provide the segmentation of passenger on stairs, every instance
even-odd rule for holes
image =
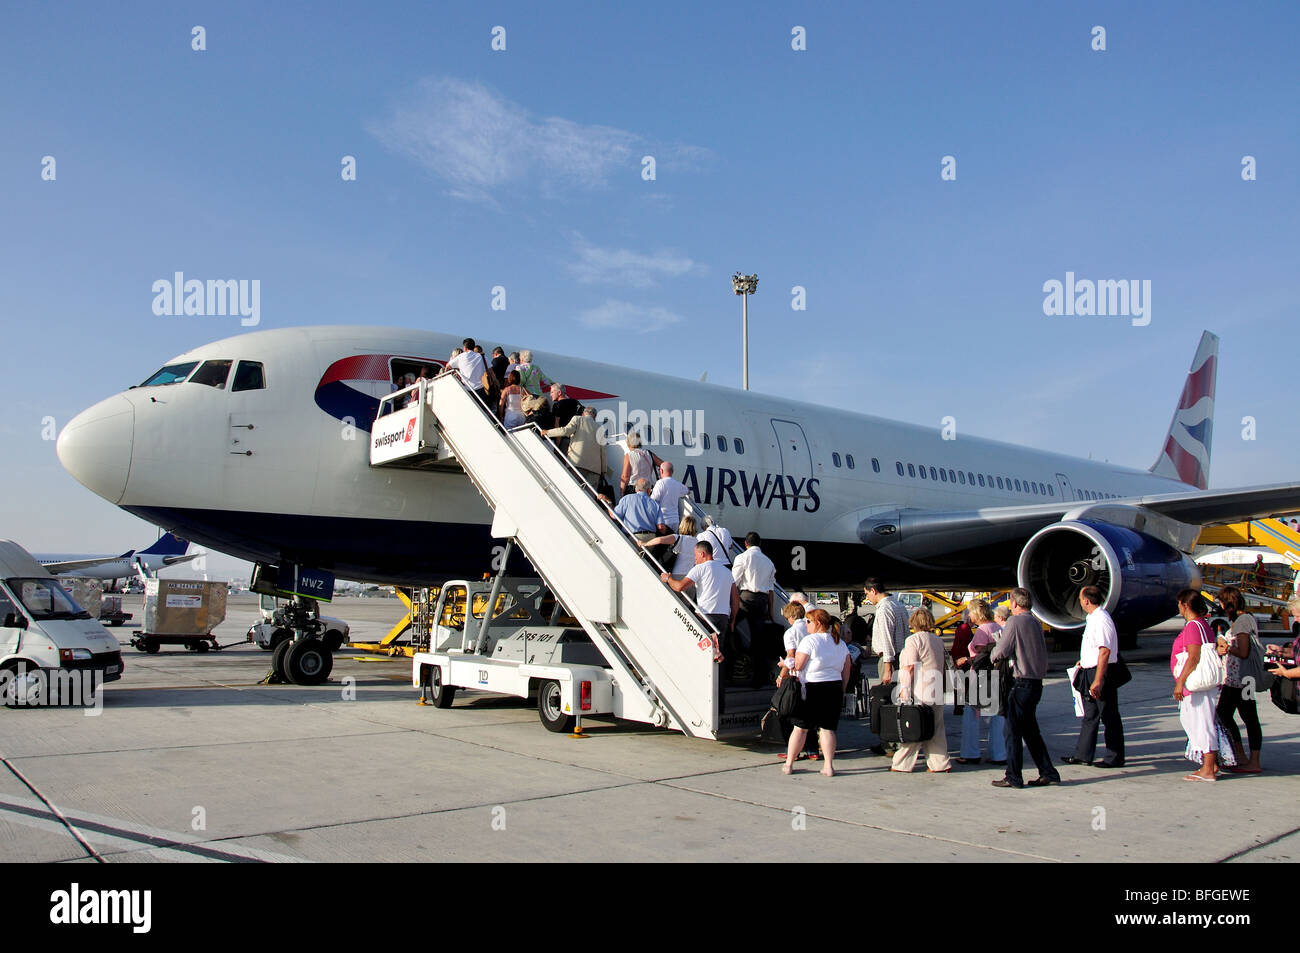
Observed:
[[[660,579],[676,592],[684,592],[688,589],[695,588],[695,601],[700,613],[710,620],[723,639],[732,627],[739,609],[739,595],[730,572],[726,568],[713,560],[712,546],[707,542],[701,541],[696,544],[694,551],[695,564],[682,580],[674,580],[669,573],[662,573]],[[723,662],[723,655],[719,641],[714,641],[715,662]]]
[[[575,415],[579,413],[581,406],[577,400],[568,396],[563,384],[553,383],[550,388],[551,410],[555,418],[554,427],[565,427]]]
[[[641,435],[636,431],[631,431],[626,435],[627,451],[624,456],[622,471],[618,484],[624,495],[635,492],[634,487],[639,480],[646,479],[652,486],[654,482],[654,470],[662,461],[650,451],[642,448]]]
[[[599,437],[594,408],[587,407],[568,421],[567,425],[550,429],[544,432],[548,438],[568,438],[564,449],[569,460],[593,489],[597,486],[606,466],[605,449]]]
[[[659,465],[659,479],[654,485],[651,496],[660,506],[663,512],[663,522],[670,526],[676,525],[681,517],[681,502],[683,498],[690,498],[691,491],[682,483],[674,478],[673,463],[663,460]]]
[[[507,380],[507,385],[503,390],[499,399],[498,411],[503,420],[504,426],[509,429],[523,425],[525,421],[522,409],[522,402],[525,392],[520,384],[520,377],[518,371],[510,371]]]
[[[521,377],[521,384],[528,393],[534,396],[542,396],[551,383],[539,366],[533,363],[531,350],[524,349],[520,353],[520,360],[517,367]]]
[[[668,544],[675,559],[670,573],[675,581],[684,577],[694,565],[694,547],[697,540],[697,523],[693,516],[687,515],[680,520],[677,533],[659,537],[649,541],[646,545]]]

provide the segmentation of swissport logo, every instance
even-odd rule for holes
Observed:
[[[412,417],[405,428],[381,434],[373,438],[373,445],[376,450],[384,448],[400,442],[409,443],[413,438],[416,425],[416,418]]]

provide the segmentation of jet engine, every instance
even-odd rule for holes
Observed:
[[[1192,558],[1165,542],[1135,530],[1096,520],[1076,519],[1054,523],[1038,531],[1025,545],[1018,563],[1018,583],[1032,594],[1034,615],[1053,628],[1068,630],[1083,628],[1085,617],[1079,603],[1079,591],[1088,584],[1100,587],[1104,606],[1121,632],[1137,632],[1177,614],[1176,595],[1180,590],[1200,584],[1200,574]]]

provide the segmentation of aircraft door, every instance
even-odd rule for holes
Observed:
[[[1062,473],[1056,473],[1057,482],[1063,501],[1074,501],[1076,496],[1069,477]]]
[[[805,433],[801,425],[792,421],[773,418],[771,422],[780,456],[781,473],[794,481],[792,487],[797,486],[801,489],[797,499],[792,499],[791,503],[797,506],[797,501],[809,499],[806,489],[807,481],[813,476],[811,450]]]

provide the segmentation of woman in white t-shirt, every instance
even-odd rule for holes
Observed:
[[[793,728],[788,746],[786,764],[782,767],[783,774],[792,774],[795,762],[810,729],[818,729],[825,764],[820,773],[830,778],[834,773],[834,757],[839,716],[843,706],[843,694],[849,678],[851,662],[847,646],[832,629],[829,614],[820,609],[814,609],[805,616],[809,634],[803,638],[796,650],[792,671],[800,676],[804,689],[804,696],[791,718]]]
[[[808,633],[804,606],[796,602],[788,602],[781,613],[790,624],[784,633],[783,639],[786,655],[781,661],[777,684],[785,677],[800,678],[792,672],[798,645]],[[817,733],[808,730],[800,758],[806,757],[811,761],[819,758]],[[787,743],[794,726],[787,717],[781,720],[781,728]]]

